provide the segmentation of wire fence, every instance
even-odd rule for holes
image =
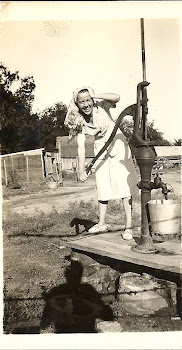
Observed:
[[[15,185],[15,186],[19,184],[20,186],[25,183],[37,183],[37,184],[41,182],[50,176],[54,176],[58,181],[62,175],[62,171],[71,172],[77,173],[78,169],[78,157],[61,157],[59,165],[59,160],[57,156],[57,152],[52,152],[42,149],[40,150],[28,151],[15,153],[7,155],[1,156],[1,180],[3,185],[8,186]],[[94,158],[92,157],[86,157],[85,164],[86,165]]]
[[[2,176],[1,174],[2,180],[2,184],[7,185],[14,182],[22,183],[27,181],[28,182],[33,182],[42,181],[44,177],[43,168],[43,166],[42,153],[37,154],[33,155],[26,155],[26,153],[21,153],[23,154],[17,154],[6,156],[1,156],[1,162]]]

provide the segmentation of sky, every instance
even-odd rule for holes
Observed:
[[[32,75],[36,85],[33,111],[41,111],[59,102],[68,105],[72,97],[72,93],[74,89],[85,84],[93,87],[95,93],[114,92],[120,94],[120,101],[114,111],[115,116],[119,115],[124,108],[136,102],[136,92],[137,84],[143,80],[141,50],[140,16],[126,16],[118,14],[121,4],[115,2],[107,3],[97,2],[100,4],[86,2],[80,6],[80,13],[72,2],[67,2],[65,11],[63,11],[63,2],[38,2],[5,2],[1,15],[0,30],[0,61],[12,72],[18,70],[21,77]],[[149,10],[144,18],[146,63],[146,79],[150,84],[147,90],[148,94],[148,121],[154,121],[154,125],[170,142],[181,137],[181,119],[182,113],[181,90],[181,19],[178,15],[174,16],[172,12],[164,16],[163,12],[158,11],[160,17],[151,16]]]

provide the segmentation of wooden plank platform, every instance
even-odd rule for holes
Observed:
[[[131,246],[136,246],[135,240],[127,241],[123,240],[121,236],[121,232],[109,232],[100,234],[84,236],[71,241],[66,243],[65,245],[73,249],[77,249],[83,252],[91,253],[116,259],[118,260],[132,263],[166,271],[168,271],[179,274],[181,273],[181,246],[180,242],[168,241],[153,244],[160,251],[157,253],[146,253],[148,254],[133,251]]]

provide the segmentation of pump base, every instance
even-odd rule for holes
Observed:
[[[154,253],[158,253],[159,251],[160,250],[156,248],[153,244],[152,238],[150,236],[148,237],[143,236],[140,238],[140,242],[135,246],[130,249],[133,251],[135,251],[141,253],[147,254]]]
[[[147,247],[135,246],[137,247],[132,247],[131,250],[139,253],[148,254],[157,253],[160,251],[156,248],[152,249],[153,248],[149,249]]]

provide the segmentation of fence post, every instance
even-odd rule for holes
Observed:
[[[4,158],[4,165],[5,177],[5,181],[7,187],[8,184],[7,173],[6,162]]]
[[[59,136],[57,137],[56,138],[56,147],[58,150],[58,161],[59,177],[59,183],[63,184],[62,170],[62,166],[61,151],[61,137]]]
[[[44,173],[45,167],[45,163],[44,154],[42,150],[40,157],[41,156],[42,171],[43,181],[45,177],[45,171]]]
[[[26,155],[26,168],[27,172],[26,170],[27,176],[27,182],[29,179],[29,169],[28,158]]]
[[[14,171],[14,163],[13,156],[11,156],[12,167],[13,173]]]

